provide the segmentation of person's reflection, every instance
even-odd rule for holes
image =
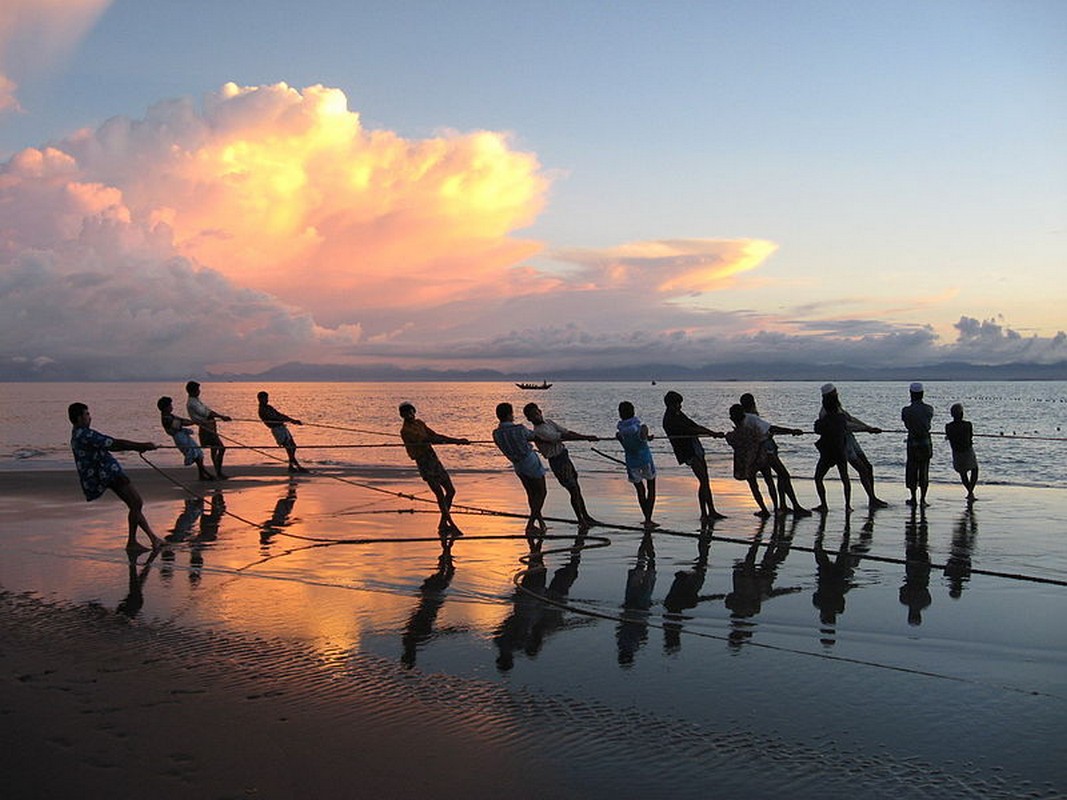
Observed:
[[[189,578],[190,583],[194,585],[199,584],[204,560],[204,549],[217,539],[221,520],[225,513],[225,501],[221,490],[216,490],[212,496],[209,511],[200,515],[199,533],[189,540],[189,561],[190,565]]]
[[[535,640],[542,641],[549,635],[564,626],[565,622],[564,612],[571,588],[578,577],[582,553],[587,535],[586,530],[580,529],[570,550],[570,557],[562,566],[555,570],[546,590],[546,596],[550,602],[543,604],[540,617],[535,626]]]
[[[171,530],[164,538],[167,543],[179,543],[187,541],[192,535],[197,522],[203,514],[204,506],[204,498],[197,496],[185,497],[182,509],[179,513]],[[169,583],[173,576],[177,553],[174,548],[166,548],[162,554],[162,565],[160,571],[161,579],[165,582]]]
[[[974,514],[973,505],[969,504],[958,521],[954,529],[950,552],[944,571],[949,583],[949,596],[954,599],[960,598],[964,589],[970,578],[972,566],[972,555],[977,535],[977,522]]]
[[[434,624],[446,597],[446,591],[452,580],[455,570],[451,550],[451,539],[442,542],[435,572],[424,580],[419,590],[420,599],[416,608],[409,619],[402,637],[403,650],[400,663],[409,668],[414,667],[419,648],[433,637]]]
[[[116,612],[132,620],[139,612],[144,604],[143,587],[148,575],[151,565],[158,554],[158,549],[149,553],[143,565],[138,569],[137,560],[140,554],[134,553],[128,553],[128,593],[119,603]]]
[[[820,630],[822,643],[826,645],[836,644],[836,627],[837,617],[845,610],[845,594],[854,586],[853,579],[855,567],[860,561],[850,549],[850,516],[846,516],[841,543],[835,558],[831,560],[824,547],[826,515],[821,515],[813,546],[814,554],[817,569],[817,585],[812,600],[814,606],[819,609],[821,626]]]
[[[924,509],[912,507],[911,513],[905,524],[905,573],[904,582],[899,591],[899,602],[908,607],[908,625],[918,626],[922,624],[922,612],[933,602],[929,587],[931,566],[928,548],[928,527]]]
[[[732,576],[732,591],[725,596],[725,605],[731,612],[731,630],[728,643],[733,647],[738,647],[752,636],[756,625],[748,620],[760,612],[764,601],[783,595],[802,591],[802,587],[774,588],[778,569],[790,552],[794,533],[799,517],[791,516],[791,522],[787,527],[785,515],[775,515],[771,538],[768,542],[762,559],[756,560],[760,550],[766,519],[761,525],[756,537],[744,558],[735,563]]]
[[[533,536],[529,541],[530,550],[525,559],[527,566],[512,597],[513,608],[511,613],[499,626],[494,636],[494,642],[498,650],[496,664],[499,670],[508,671],[514,666],[514,653],[520,650],[532,657],[539,652],[541,643],[536,629],[538,620],[544,609],[544,604],[541,598],[545,595],[547,574],[541,550],[543,539]]]
[[[711,526],[702,528],[701,534],[697,541],[697,557],[690,569],[676,571],[673,582],[663,601],[666,613],[664,615],[664,648],[667,653],[673,653],[680,650],[684,616],[682,612],[694,608],[702,601],[721,598],[723,595],[700,595],[706,578],[711,539]]]
[[[648,611],[652,604],[652,595],[656,579],[654,546],[651,532],[646,532],[640,542],[635,566],[628,571],[621,619],[616,629],[618,664],[625,667],[632,664],[636,653],[647,639]]]
[[[274,536],[280,533],[292,523],[290,519],[297,497],[297,481],[294,477],[288,481],[285,494],[276,502],[274,510],[270,518],[261,525],[260,539],[261,545],[266,546],[270,544]]]

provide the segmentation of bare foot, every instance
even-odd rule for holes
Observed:
[[[645,520],[643,523],[643,527],[647,529],[652,529],[660,527],[659,523],[657,523],[651,520]]]
[[[828,512],[828,506],[824,504],[821,504],[816,506],[811,509],[812,512],[817,512],[821,514],[824,514]]]
[[[870,499],[869,506],[873,508],[883,508],[888,507],[889,503],[876,497]]]
[[[765,509],[761,509],[755,512],[754,511],[754,516],[762,519],[766,519],[770,517],[771,513]]]
[[[141,544],[136,541],[128,542],[125,549],[127,553],[136,554],[143,553],[155,548],[150,548]]]
[[[812,516],[812,511],[802,507],[797,506],[792,509],[792,513],[797,516],[803,517]]]

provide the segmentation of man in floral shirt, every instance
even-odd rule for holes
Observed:
[[[137,442],[113,438],[91,429],[91,415],[87,406],[82,403],[72,403],[68,409],[68,416],[72,426],[71,445],[81,485],[87,501],[95,500],[110,489],[129,507],[126,551],[133,553],[142,552],[148,549],[137,542],[136,533],[138,526],[148,535],[153,551],[162,546],[163,542],[152,530],[143,513],[143,500],[111,452],[128,450],[143,452],[156,449],[155,443]]]

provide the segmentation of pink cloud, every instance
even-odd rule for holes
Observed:
[[[390,131],[367,131],[341,91],[316,85],[300,91],[283,84],[250,88],[227,84],[198,109],[189,101],[170,101],[154,106],[143,120],[113,119],[94,131],[84,131],[59,146],[75,160],[80,180],[118,187],[133,220],[167,222],[179,253],[238,282],[276,295],[332,324],[355,321],[362,306],[411,308],[504,290],[509,285],[496,280],[502,271],[541,250],[540,243],[512,238],[511,233],[532,223],[544,205],[548,183],[535,156],[512,149],[507,135],[495,132],[445,133],[428,140],[407,140]]]

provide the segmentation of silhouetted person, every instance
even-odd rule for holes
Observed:
[[[945,435],[950,444],[952,455],[953,468],[959,475],[962,483],[967,492],[967,501],[975,501],[974,490],[978,479],[979,468],[973,445],[973,431],[972,424],[964,419],[964,409],[961,403],[952,404],[950,411],[953,420],[945,425]]]
[[[451,437],[440,434],[433,430],[421,420],[416,418],[416,409],[412,403],[405,401],[399,405],[398,410],[403,422],[400,432],[407,454],[415,463],[420,476],[426,483],[435,496],[440,513],[438,530],[442,537],[460,537],[462,533],[451,517],[450,511],[456,492],[450,476],[432,447],[433,444],[470,444],[468,439]]]
[[[203,452],[193,439],[192,429],[184,426],[194,424],[192,420],[181,417],[173,413],[173,399],[168,396],[161,396],[156,403],[161,415],[161,423],[165,432],[172,437],[177,447],[184,457],[185,466],[196,464],[198,471],[198,478],[205,481],[214,479],[213,475],[205,469],[203,459]]]
[[[514,409],[510,403],[502,402],[496,406],[496,415],[499,422],[498,426],[493,432],[493,439],[500,451],[509,459],[526,493],[529,509],[529,515],[526,529],[528,534],[545,532],[546,527],[542,512],[547,493],[545,477],[546,469],[533,448],[532,442],[534,438],[533,431],[514,421]]]
[[[652,518],[656,500],[656,470],[648,442],[654,438],[647,428],[635,414],[634,406],[628,401],[621,401],[618,406],[619,420],[617,427],[616,437],[624,449],[628,480],[634,485],[640,507],[644,518],[643,523],[646,528],[658,527]]]
[[[297,446],[293,437],[285,424],[303,425],[302,421],[291,417],[280,412],[269,403],[269,394],[265,391],[261,391],[257,394],[258,406],[258,415],[271,432],[277,444],[286,451],[288,458],[288,471],[293,472],[308,472],[305,468],[299,464],[296,455]]]
[[[724,438],[724,432],[714,431],[696,423],[682,411],[683,396],[675,391],[668,391],[664,396],[665,411],[663,419],[663,432],[669,439],[676,458],[679,464],[689,466],[698,481],[698,502],[701,521],[706,522],[726,517],[714,509],[714,504],[704,449],[699,440],[698,436],[708,436],[716,438]]]
[[[757,475],[762,473],[775,509],[778,510],[778,494],[766,458],[766,453],[758,431],[755,427],[746,424],[746,414],[740,404],[733,404],[728,412],[735,428],[726,433],[726,440],[733,450],[733,475],[736,480],[747,482],[753,497],[760,509],[755,515],[765,518],[771,516],[758,485]]]
[[[143,500],[121,466],[111,453],[115,451],[135,451],[141,453],[157,449],[154,443],[116,439],[91,429],[91,415],[87,405],[76,402],[68,406],[68,418],[72,425],[71,446],[81,486],[87,501],[95,500],[110,489],[128,506],[128,536],[126,546],[127,552],[140,552],[148,549],[139,544],[136,538],[136,532],[139,527],[148,535],[152,549],[158,549],[164,543],[152,530],[143,513]]]
[[[878,508],[885,507],[889,504],[875,496],[873,467],[855,437],[855,433],[862,432],[877,434],[881,434],[883,429],[866,424],[842,408],[842,412],[846,419],[846,454],[848,463],[855,469],[864,490],[868,497],[869,505]],[[837,390],[833,384],[827,383],[822,386],[820,390],[823,396],[833,395],[839,407],[841,406]],[[820,415],[825,412],[820,411]]]
[[[902,409],[901,418],[907,430],[905,479],[906,485],[910,492],[909,505],[915,506],[917,490],[920,494],[919,501],[925,507],[929,480],[929,466],[932,455],[931,424],[933,417],[933,407],[923,402],[924,391],[922,383],[914,382],[910,386],[911,403]]]
[[[792,513],[803,516],[810,515],[810,511],[800,505],[793,488],[790,474],[779,456],[779,448],[773,436],[780,434],[802,435],[803,431],[798,428],[784,428],[767,422],[759,415],[754,396],[750,393],[743,393],[739,401],[745,413],[745,423],[758,431],[763,445],[767,465],[777,477],[779,507],[784,511],[790,510],[787,500],[792,503]]]
[[[229,477],[222,472],[222,467],[226,448],[218,434],[217,427],[217,420],[230,421],[231,417],[216,412],[207,406],[200,398],[201,385],[195,381],[190,381],[185,385],[188,396],[186,409],[192,422],[198,424],[200,445],[209,450],[217,479],[224,479]]]
[[[814,510],[824,513],[828,510],[824,480],[826,474],[833,467],[837,468],[842,484],[846,512],[851,512],[851,485],[848,473],[848,459],[846,449],[847,419],[841,408],[836,392],[822,394],[822,407],[819,418],[815,421],[815,432],[820,435],[815,445],[819,453],[819,459],[815,468],[814,480],[820,503]]]
[[[536,447],[547,460],[550,468],[560,484],[568,493],[579,526],[586,528],[599,523],[589,514],[580,488],[577,471],[564,444],[565,441],[599,441],[598,436],[581,434],[570,430],[550,419],[546,419],[538,405],[530,402],[523,409],[526,418],[533,426]]]

